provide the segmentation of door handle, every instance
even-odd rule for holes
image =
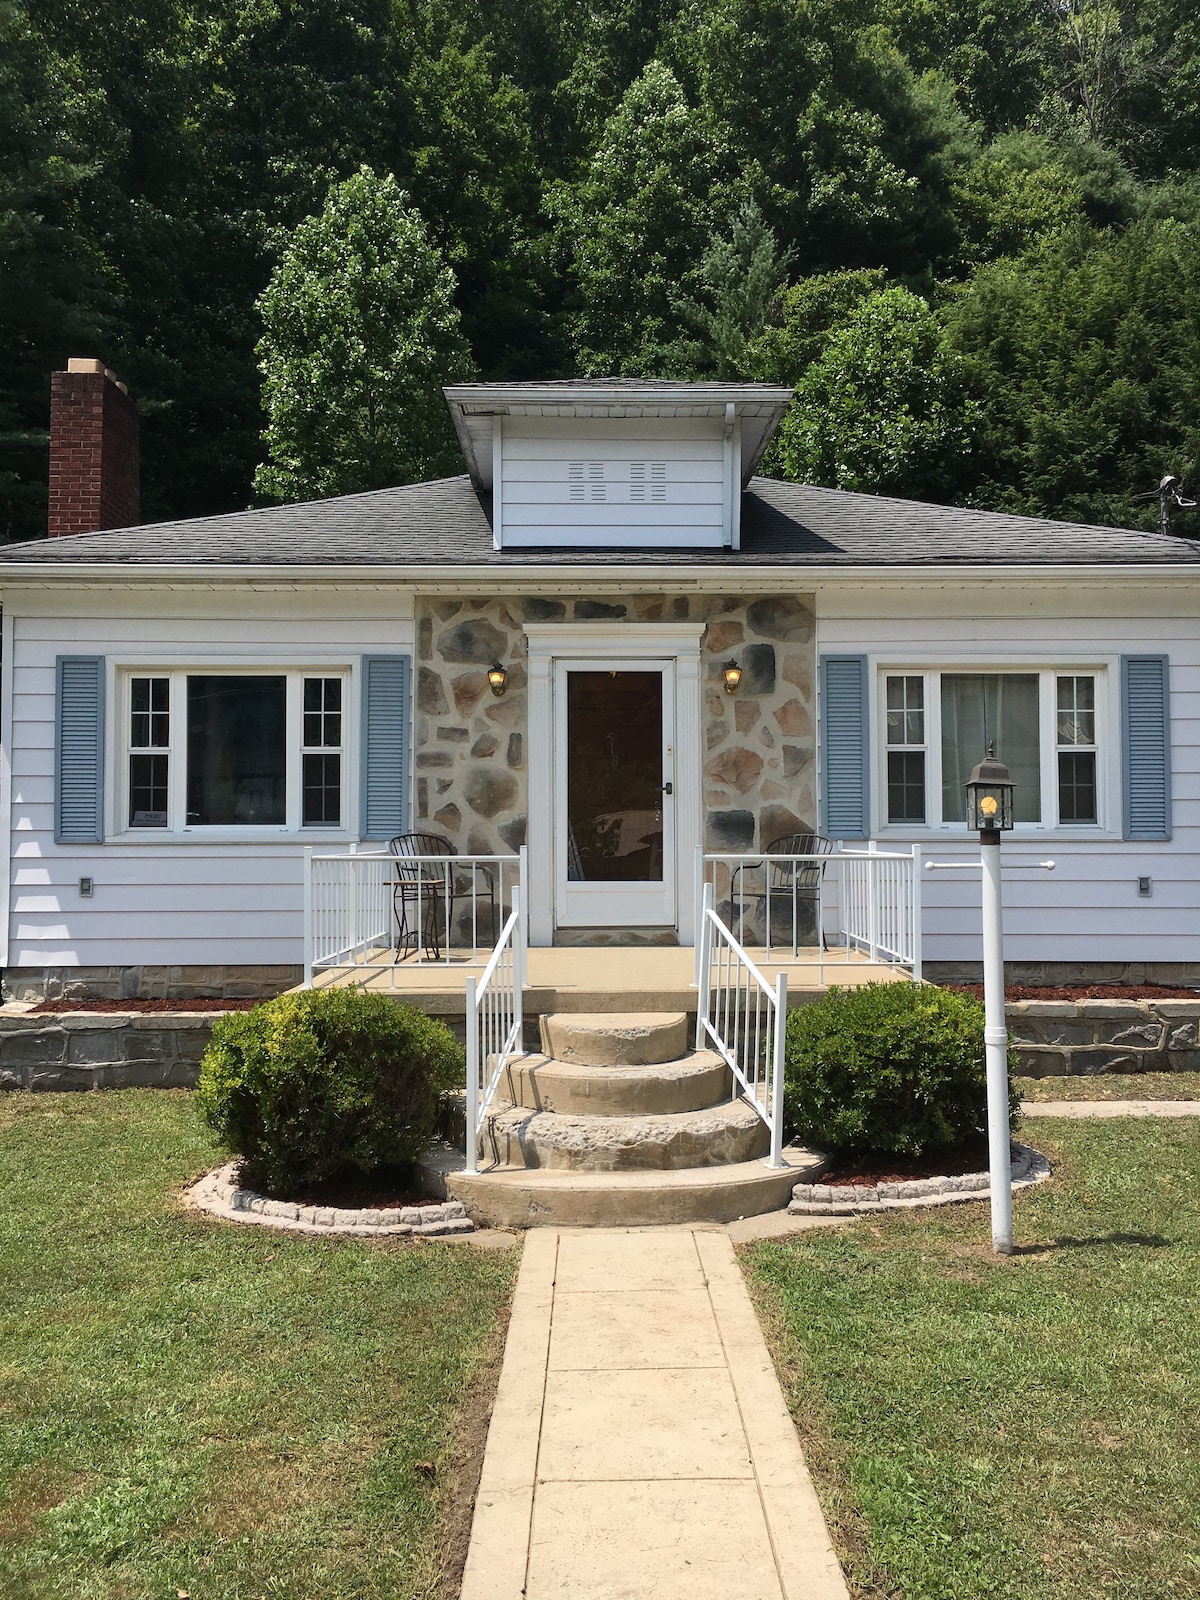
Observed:
[[[673,783],[669,781],[663,784],[663,793],[668,796],[673,794]]]

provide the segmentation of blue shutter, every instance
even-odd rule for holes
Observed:
[[[1168,656],[1123,656],[1121,660],[1121,697],[1124,809],[1124,838],[1130,840],[1168,840],[1171,836],[1171,766]]]
[[[869,709],[867,656],[830,656],[821,657],[820,691],[821,831],[829,838],[862,839],[869,835]]]
[[[360,791],[361,838],[381,841],[408,830],[408,813],[410,722],[410,658],[406,655],[375,655],[362,657],[362,721]]]
[[[104,725],[105,709],[105,664],[103,656],[59,656],[56,665],[55,838],[58,843],[101,843],[103,838]]]

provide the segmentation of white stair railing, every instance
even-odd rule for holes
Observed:
[[[840,863],[841,883],[840,921],[846,948],[867,954],[870,960],[910,968],[915,979],[921,978],[921,919],[920,848],[914,845],[909,851],[880,851],[872,841],[865,850],[840,848],[834,859]]]
[[[787,976],[780,972],[773,987],[713,909],[713,884],[704,884],[698,954],[698,1002],[696,1048],[712,1048],[726,1062],[741,1090],[766,1124],[770,1134],[770,1150],[766,1165],[776,1168],[786,1166],[782,1156],[785,1028],[787,1013]]]
[[[467,1053],[465,1173],[477,1173],[479,1132],[483,1120],[494,1099],[508,1062],[523,1052],[523,990],[526,977],[527,951],[521,887],[512,889],[511,910],[481,977],[468,976],[466,986],[466,1049]]]

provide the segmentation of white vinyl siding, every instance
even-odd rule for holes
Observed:
[[[719,548],[730,541],[730,475],[732,454],[725,446],[720,420],[653,419],[612,421],[505,418],[499,463],[504,547],[532,547],[552,545],[653,548],[692,547]]]
[[[59,845],[54,839],[55,665],[59,655],[107,655],[109,752],[126,749],[127,724],[119,718],[118,684],[136,674],[155,677],[185,666],[215,672],[240,666],[309,676],[346,675],[353,703],[361,656],[413,650],[412,600],[406,596],[296,598],[285,593],[209,595],[202,615],[195,600],[160,593],[140,601],[143,611],[160,604],[162,616],[122,615],[112,598],[71,595],[69,604],[93,614],[63,618],[20,613],[16,594],[7,601],[13,689],[9,741],[11,772],[9,966],[300,964],[303,958],[303,849],[324,840],[339,849],[357,836],[356,762],[346,759],[347,812],[341,829],[198,830],[185,834],[125,826],[127,774],[119,770],[105,785],[106,844]],[[176,720],[170,731],[173,752],[183,750],[184,725]],[[96,880],[92,899],[79,896],[81,876]],[[302,771],[299,728],[293,753],[297,786]],[[350,733],[359,726],[356,701],[347,712]]]
[[[1132,577],[1102,596],[1081,581],[1060,590],[1049,584],[1009,591],[996,583],[907,589],[903,595],[858,583],[818,596],[818,642],[821,653],[868,651],[877,700],[885,671],[901,672],[913,663],[964,670],[1053,670],[1063,676],[1105,668],[1109,704],[1097,728],[1099,740],[1117,741],[1117,759],[1100,758],[1110,789],[1102,791],[1100,825],[1017,830],[1004,841],[1005,956],[1012,962],[1169,963],[1200,960],[1200,627],[1195,614],[1175,614],[1161,591],[1145,596]],[[1173,838],[1168,841],[1123,841],[1119,748],[1119,658],[1127,654],[1164,654],[1170,657]],[[980,954],[980,890],[977,875],[957,871],[923,873],[923,951],[926,961],[978,961]],[[879,784],[873,785],[872,833],[881,841],[921,844],[927,860],[969,861],[979,848],[964,828],[886,827]],[[1049,748],[1052,782],[1059,747],[1054,705],[1043,733],[1043,760]],[[885,747],[880,729],[883,708],[876,704],[872,720],[876,760]],[[1018,863],[1054,859],[1055,871],[1023,870]],[[1150,898],[1138,895],[1138,877],[1154,881]]]

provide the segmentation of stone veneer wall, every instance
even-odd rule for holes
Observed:
[[[1032,1077],[1200,1070],[1200,996],[1194,999],[1100,999],[1076,1001],[1010,1001],[1005,1008],[1012,1041],[1019,1058],[1019,1072]]]
[[[528,700],[524,622],[593,621],[627,622],[631,630],[662,620],[706,622],[702,657],[704,677],[703,786],[706,849],[753,850],[784,833],[815,825],[814,698],[814,620],[811,602],[796,596],[745,597],[639,594],[621,598],[429,599],[418,606],[414,827],[444,834],[465,854],[494,854],[517,850],[526,840],[528,789],[526,766]],[[485,674],[496,659],[508,670],[508,685],[502,699],[492,696]],[[737,694],[724,693],[722,667],[735,658],[744,672]]]
[[[196,998],[267,998],[303,983],[304,970],[301,964],[266,965],[11,967],[3,971],[3,998],[28,1003],[44,1000],[98,998],[107,1000],[165,998],[184,1000]]]

